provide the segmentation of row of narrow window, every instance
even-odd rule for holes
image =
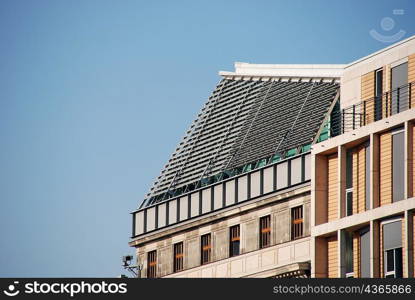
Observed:
[[[291,209],[291,239],[295,239],[303,237],[303,206],[299,206]],[[259,223],[259,245],[261,249],[271,245],[271,215],[266,215],[268,216],[261,217]],[[235,225],[229,228],[229,257],[233,257],[240,254],[240,241],[241,237],[240,232],[240,225]],[[203,265],[212,262],[212,242],[211,233],[209,233],[201,236],[201,264]],[[173,271],[178,272],[183,270],[184,252],[183,242],[180,242],[173,245]],[[148,252],[147,263],[147,278],[155,278],[157,275],[157,250]]]

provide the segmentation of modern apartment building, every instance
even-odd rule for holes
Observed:
[[[341,126],[341,134],[313,146],[312,155],[311,231],[312,243],[312,276],[320,277],[414,277],[414,212],[415,208],[414,187],[414,165],[415,87],[415,38],[413,37],[363,58],[346,66],[341,77],[340,88],[340,109],[332,122]]]
[[[130,246],[135,247],[138,261],[141,266],[140,277],[316,277],[413,276],[414,262],[413,241],[415,200],[413,196],[413,129],[415,97],[411,82],[415,80],[415,36],[348,65],[279,65],[236,63],[234,72],[220,72],[221,79],[137,210],[132,212],[133,230]]]

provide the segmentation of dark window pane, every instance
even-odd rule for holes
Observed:
[[[395,270],[394,254],[394,250],[387,250],[386,253],[386,272],[390,272]]]
[[[235,225],[230,228],[230,238],[229,251],[230,257],[235,256],[240,254],[240,229],[239,225]]]
[[[376,71],[375,80],[375,120],[380,120],[382,117],[382,103],[383,83],[383,70],[381,69]]]
[[[346,216],[349,216],[353,214],[353,192],[354,191],[350,190],[346,192]]]
[[[353,186],[353,165],[352,150],[347,150],[346,155],[346,188],[352,188]]]
[[[350,232],[345,232],[345,260],[346,268],[345,272],[348,273],[354,272],[353,271],[353,234]]]
[[[402,255],[402,248],[397,248],[399,249],[395,249],[395,269],[396,269],[395,273],[395,277],[398,278],[402,278],[403,276],[403,272]]]
[[[240,246],[239,241],[236,241],[232,243],[232,256],[236,256],[240,254],[239,251],[240,247],[238,246]]]

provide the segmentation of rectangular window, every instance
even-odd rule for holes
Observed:
[[[384,223],[383,226],[383,246],[384,268],[384,278],[401,278],[403,274],[402,253],[402,224],[400,220]]]
[[[409,90],[408,87],[408,63],[403,63],[391,69],[391,99],[392,97],[391,109],[392,115],[408,109]]]
[[[348,189],[353,187],[353,149],[350,149],[346,151],[346,189]]]
[[[379,69],[375,71],[375,119],[376,121],[382,119],[382,104],[383,84],[383,69]]]
[[[353,256],[353,234],[354,233],[345,231],[344,233],[345,241],[345,277],[348,278],[353,278],[354,276]]]
[[[239,225],[235,225],[235,226],[230,227],[230,257],[236,256],[240,254],[240,227]]]
[[[147,277],[150,278],[156,278],[157,264],[157,254],[156,250],[152,250],[154,251],[148,252],[147,265]]]
[[[297,239],[303,237],[303,208],[302,206],[298,206],[291,209],[291,238],[292,240]]]
[[[402,248],[395,248],[397,249],[392,249],[385,251],[385,278],[402,278]]]
[[[353,214],[353,188],[350,188],[346,190],[346,199],[345,197],[346,203],[346,216],[349,216]]]
[[[265,216],[260,218],[260,243],[260,248],[264,248],[270,246],[271,244],[271,239],[270,241],[271,235],[271,227],[270,223],[271,219],[270,216]]]
[[[211,240],[211,235],[210,233],[201,236],[201,265],[211,262],[211,247],[212,249]]]
[[[174,244],[174,261],[173,268],[174,272],[178,272],[182,270],[183,270],[183,242],[178,243]]]
[[[404,178],[405,174],[404,159],[404,131],[400,130],[392,132],[392,170],[393,174],[392,179],[393,202],[400,201],[404,199]]]

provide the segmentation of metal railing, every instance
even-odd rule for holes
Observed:
[[[344,109],[332,112],[330,124],[330,136],[335,136],[354,130],[358,128],[407,110],[412,108],[413,103],[415,103],[415,99],[414,90],[415,82],[411,82],[378,96],[360,101],[360,103],[352,105]]]

